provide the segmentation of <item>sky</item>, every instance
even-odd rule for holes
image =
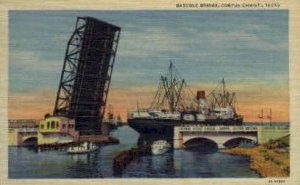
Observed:
[[[272,107],[273,121],[289,121],[289,73],[288,40],[288,10],[258,10],[194,11],[166,11],[9,11],[9,119],[26,118],[40,119],[48,112],[52,113],[60,78],[67,43],[75,27],[77,16],[91,16],[121,27],[121,33],[107,104],[111,104],[116,115],[120,114],[125,120],[127,109],[136,108],[137,101],[142,106],[147,107],[153,99],[161,75],[167,70],[170,60],[171,60],[194,93],[198,89],[212,91],[219,81],[224,77],[228,88],[236,92],[238,102],[237,109],[244,117],[246,121],[259,121],[257,116],[263,108],[266,113]]]

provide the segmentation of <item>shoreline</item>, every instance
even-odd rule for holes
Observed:
[[[232,155],[239,155],[246,156],[250,157],[250,169],[253,170],[259,174],[261,178],[268,177],[289,177],[290,173],[290,171],[289,152],[279,152],[275,150],[277,149],[269,149],[262,145],[257,146],[252,148],[240,147],[239,147],[228,149],[221,150],[220,152]]]

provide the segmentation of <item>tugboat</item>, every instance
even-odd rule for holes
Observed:
[[[158,155],[166,153],[171,147],[171,146],[167,141],[163,140],[158,140],[154,142],[153,143],[151,146],[151,150],[153,155]]]
[[[70,154],[82,154],[89,153],[95,151],[99,148],[96,144],[92,143],[85,142],[80,145],[78,146],[72,146],[67,149],[67,153]]]
[[[206,96],[204,90],[198,91],[195,96],[188,88],[185,80],[180,78],[180,75],[172,62],[170,62],[169,73],[165,76],[161,76],[161,80],[154,99],[149,108],[145,109],[141,109],[138,107],[137,109],[128,111],[128,125],[141,134],[159,134],[171,137],[173,136],[173,127],[182,124],[192,124],[215,125],[243,125],[243,117],[237,114],[235,107],[236,100],[235,96],[235,92],[230,92],[226,90],[225,78],[223,78],[220,84],[211,92]]]

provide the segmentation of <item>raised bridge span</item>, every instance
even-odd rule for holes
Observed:
[[[190,125],[183,125],[174,127],[174,148],[183,148],[187,147],[187,145],[193,141],[198,141],[202,139],[208,141],[214,142],[217,146],[217,147],[221,149],[226,147],[228,143],[233,142],[237,140],[241,140],[250,141],[255,144],[260,144],[268,142],[271,139],[276,139],[285,136],[289,134],[289,126],[255,126],[251,125],[239,126],[212,126]]]

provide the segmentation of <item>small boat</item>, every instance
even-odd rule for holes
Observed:
[[[96,144],[92,143],[85,142],[80,145],[78,146],[71,146],[67,149],[67,153],[72,154],[80,154],[89,153],[95,151],[99,148]]]
[[[153,143],[151,146],[151,148],[152,154],[157,155],[166,153],[171,147],[169,143],[167,141],[163,140],[158,140],[154,142]]]

